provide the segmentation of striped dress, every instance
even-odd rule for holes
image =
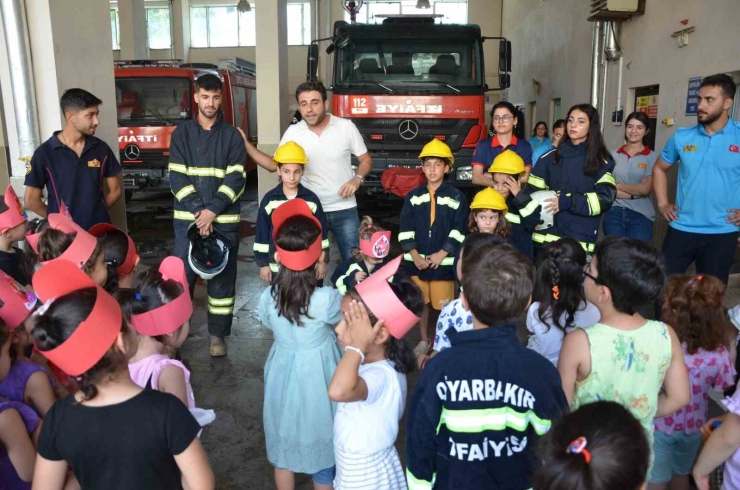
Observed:
[[[364,402],[340,403],[334,421],[334,446],[336,466],[335,490],[363,489],[368,490],[407,490],[406,481],[397,450],[394,445],[398,434],[398,424],[403,414],[407,388],[405,375],[396,371],[390,361],[385,360],[360,366],[359,374],[367,384],[369,394]]]

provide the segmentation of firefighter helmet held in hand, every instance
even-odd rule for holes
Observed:
[[[189,241],[188,262],[191,268],[197,275],[206,280],[212,279],[219,274],[225,269],[228,262],[230,240],[214,229],[210,235],[206,236],[201,236],[198,228],[194,222],[188,229],[187,235]]]

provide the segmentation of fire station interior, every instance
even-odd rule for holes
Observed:
[[[102,99],[97,135],[119,155],[125,193],[110,211],[115,225],[130,232],[146,270],[174,252],[173,197],[167,182],[168,145],[173,129],[198,114],[193,102],[194,80],[202,73],[219,74],[226,84],[222,108],[226,122],[243,128],[249,140],[266,153],[274,154],[282,135],[298,114],[294,88],[312,75],[329,87],[330,112],[356,119],[376,166],[414,166],[423,142],[407,140],[399,131],[399,121],[412,120],[419,134],[445,141],[462,157],[447,179],[472,194],[470,158],[475,144],[488,136],[491,106],[508,99],[525,113],[524,130],[530,137],[538,120],[552,126],[573,104],[591,102],[602,113],[602,132],[610,151],[624,144],[624,117],[632,111],[646,112],[650,121],[649,147],[659,152],[677,128],[696,124],[695,92],[691,83],[709,74],[728,73],[739,82],[740,9],[734,0],[365,0],[0,0],[0,146],[0,187],[11,185],[22,197],[27,166],[35,148],[63,126],[59,98],[68,88],[81,87]],[[196,286],[190,335],[179,352],[192,373],[191,382],[199,407],[216,410],[216,420],[204,430],[201,439],[215,473],[218,489],[274,488],[273,469],[267,461],[262,427],[263,369],[273,336],[257,319],[256,306],[264,287],[252,252],[259,199],[277,184],[277,177],[248,160],[247,186],[241,197],[240,241],[234,320],[227,358],[211,358],[208,351],[206,288],[200,283]],[[396,236],[402,200],[384,193],[378,177],[371,176],[358,197],[359,216],[370,214]],[[727,308],[740,303],[740,261],[736,260],[725,299]],[[366,119],[361,101],[364,96],[375,98],[382,117]],[[383,102],[381,98],[418,95],[440,102]],[[668,223],[657,217],[652,241],[660,246]],[[310,475],[297,475],[297,489],[313,488]],[[445,119],[448,104],[461,114],[476,112],[476,116]],[[388,18],[427,18],[413,28]],[[340,259],[333,240],[329,278]],[[675,198],[676,172],[669,173],[669,195]],[[730,117],[740,121],[740,92]],[[404,421],[396,444],[403,460]],[[410,394],[419,372],[408,375]],[[435,38],[430,25],[448,29]],[[524,323],[518,329],[522,343],[527,341]],[[408,340],[416,346],[418,330],[414,329]],[[475,98],[473,106],[455,104]]]

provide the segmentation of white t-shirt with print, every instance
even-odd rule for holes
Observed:
[[[334,445],[336,450],[346,453],[361,455],[373,455],[394,445],[398,436],[399,422],[403,415],[407,391],[406,375],[396,371],[390,361],[384,360],[360,366],[358,375],[365,381],[368,391],[367,399],[363,401],[338,404],[334,422]]]
[[[440,352],[445,349],[451,347],[450,341],[445,332],[452,327],[459,332],[473,329],[473,318],[471,313],[463,307],[461,298],[457,298],[444,306],[438,318],[435,334],[433,350]]]
[[[351,155],[360,156],[368,152],[359,130],[351,120],[328,114],[329,122],[320,136],[313,132],[304,120],[288,127],[280,142],[280,146],[292,140],[305,150],[308,160],[301,182],[307,188],[317,195],[325,212],[337,211],[356,207],[356,200],[354,196],[343,200],[339,195],[340,188],[354,176],[351,161]]]
[[[564,338],[564,332],[553,324],[548,323],[546,324],[541,321],[538,314],[539,302],[533,302],[528,309],[526,325],[529,331],[532,335],[529,339],[528,347],[538,352],[545,357],[557,367],[559,356]],[[574,317],[573,328],[567,328],[568,334],[576,327],[586,328],[592,326],[600,321],[600,312],[594,305],[589,302],[585,302],[576,311]],[[561,325],[565,323],[567,315],[563,314],[560,319]],[[545,316],[545,320],[549,319],[550,313],[549,310]]]

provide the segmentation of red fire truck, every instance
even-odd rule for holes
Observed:
[[[194,83],[200,75],[211,74],[219,76],[224,84],[222,103],[222,111],[225,122],[241,128],[252,142],[257,141],[255,64],[239,58],[219,60],[219,65],[205,64],[183,64],[181,60],[143,61],[116,61],[115,75],[120,159],[123,169],[124,185],[127,201],[135,191],[148,191],[169,190],[168,172],[169,148],[172,133],[178,125],[195,117],[198,112],[194,99]],[[255,162],[249,160],[246,169],[251,170],[257,167]]]
[[[487,136],[488,132],[485,122],[485,92],[508,88],[511,65],[511,43],[503,38],[482,37],[480,27],[472,24],[462,25],[435,24],[435,16],[387,16],[382,24],[351,24],[341,21],[334,23],[334,33],[326,53],[333,54],[332,113],[352,120],[358,128],[373,159],[373,170],[361,189],[369,194],[382,193],[380,175],[388,168],[396,166],[418,167],[417,156],[424,145],[434,138],[444,141],[450,146],[455,156],[454,170],[447,181],[458,187],[471,187],[472,171],[470,163],[476,144]],[[499,87],[490,90],[484,79],[483,43],[487,39],[499,40]],[[318,41],[329,40],[320,39],[308,47],[308,79],[317,80]]]

